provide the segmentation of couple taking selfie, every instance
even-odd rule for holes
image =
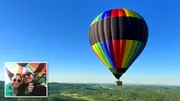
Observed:
[[[46,80],[46,74],[44,74],[44,75],[40,77],[38,76],[34,76],[34,73],[28,68],[23,68],[22,75],[18,73],[14,74],[15,75],[11,78],[11,82],[7,84],[6,85],[6,96],[46,96],[46,87],[47,89]]]

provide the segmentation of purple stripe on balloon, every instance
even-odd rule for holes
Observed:
[[[108,52],[107,46],[105,41],[101,42],[101,45],[103,49],[103,51],[105,54],[111,66],[112,69],[114,66],[114,64],[112,62],[112,58],[111,58],[109,53]]]
[[[111,16],[111,14],[112,10],[110,10],[106,12],[104,20],[106,18],[110,18]]]
[[[114,55],[112,43],[112,41],[106,41],[107,48],[109,55],[112,60],[113,66],[113,68],[115,68],[115,64]]]

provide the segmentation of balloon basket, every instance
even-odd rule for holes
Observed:
[[[122,86],[122,81],[118,81],[120,80],[116,81],[115,81],[114,85],[117,86]]]

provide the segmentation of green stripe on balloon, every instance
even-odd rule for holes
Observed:
[[[132,13],[136,14],[136,15],[138,18],[143,20],[143,17],[136,12],[135,11]]]
[[[100,54],[105,62],[106,62],[109,68],[112,68],[104,52],[100,43],[98,43],[100,42],[96,43],[96,46],[98,50],[100,53]]]
[[[133,54],[135,53],[136,46],[137,48],[138,41],[134,41],[133,39],[132,45],[130,51],[129,55],[128,53],[128,58],[126,64],[125,63],[125,68],[129,68],[127,67],[130,63],[131,58],[133,58]]]
[[[132,57],[129,62],[126,68],[128,68],[129,64],[130,64],[134,61],[133,60],[135,57],[140,48],[142,44],[142,42],[138,42],[137,46],[136,47],[135,51],[132,56]]]
[[[93,21],[90,26],[95,23],[99,21],[102,15],[102,13],[98,15]]]

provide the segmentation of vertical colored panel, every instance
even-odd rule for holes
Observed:
[[[118,10],[117,9],[113,9],[111,13],[111,17],[117,17],[118,15]]]
[[[102,59],[105,63],[106,65],[107,63],[107,67],[110,68],[111,68],[111,66],[108,60],[106,55],[105,54],[103,49],[102,48],[102,47],[100,43],[96,43],[95,46],[95,47],[97,51],[97,55],[98,53],[101,58],[101,61]]]
[[[18,74],[19,72],[22,76],[22,67],[18,65]]]
[[[99,43],[96,44],[100,52],[100,55],[101,53],[103,57],[108,66],[109,69],[111,67],[106,55],[105,54],[103,49],[102,48],[101,44]]]
[[[92,48],[101,61],[105,64],[106,67],[108,67],[107,63],[105,61],[98,50],[96,46],[96,45],[95,43],[92,47]]]
[[[39,63],[28,63],[28,65],[32,66],[37,69],[39,65]]]
[[[105,16],[105,18],[110,18],[111,16],[111,11],[113,10],[108,10],[110,11],[106,11]]]
[[[130,62],[127,67],[128,67],[135,61],[136,57],[137,54],[142,44],[143,43],[138,41],[135,51],[133,54],[131,59],[129,60]]]
[[[93,21],[90,26],[101,19],[102,13],[100,13]]]
[[[34,72],[36,69],[36,68],[28,64],[24,67],[29,68]]]
[[[126,14],[124,10],[122,9],[118,9],[118,14],[119,18],[121,16],[126,16]]]
[[[128,56],[130,52],[131,46],[133,41],[131,40],[126,40],[126,44],[125,51],[122,64],[122,68],[125,68],[125,64],[127,61]]]
[[[135,12],[130,10],[133,16],[134,17],[139,18],[139,17]]]
[[[99,20],[102,14],[103,13],[100,14],[95,18],[96,22]]]
[[[112,40],[113,50],[114,54],[115,68],[120,68],[120,61],[119,63],[120,59],[120,40]]]
[[[119,64],[120,62],[120,68],[122,68],[122,64],[124,56],[126,44],[126,40],[120,40],[120,59]]]
[[[136,55],[135,54],[135,59],[139,56],[142,51],[143,51],[144,47],[144,45],[146,44],[142,43]]]
[[[98,51],[98,53],[106,63],[107,64],[105,57],[104,58],[103,54],[100,49],[98,43],[96,43],[95,46]]]
[[[103,12],[101,18],[99,19],[103,20],[105,18],[106,12]]]
[[[127,10],[128,9],[123,8],[125,12],[127,17],[133,17],[133,13],[132,15],[131,11]]]
[[[46,71],[46,66],[45,64],[41,72],[39,73],[41,77]]]
[[[115,64],[114,55],[113,49],[112,42],[110,39],[109,41],[105,41],[106,43],[108,52],[112,60],[113,66],[113,68],[115,68]]]
[[[136,12],[134,12],[138,17],[139,19],[143,19],[143,17]]]
[[[131,61],[130,61],[133,57],[134,52],[135,53],[136,46],[137,48],[138,41],[135,41],[133,40],[130,52],[128,56],[127,62],[125,64],[125,68],[129,68],[127,67],[129,63],[130,64]]]
[[[106,42],[101,42],[101,44],[102,48],[107,60],[110,64],[110,68],[114,67],[112,60],[109,54],[107,49]]]

